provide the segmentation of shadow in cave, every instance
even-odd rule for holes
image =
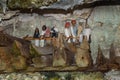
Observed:
[[[21,13],[36,13],[41,15],[46,14],[54,13],[55,14],[61,13],[62,14],[73,13],[75,9],[76,10],[80,10],[84,8],[93,8],[97,6],[105,6],[116,5],[120,5],[120,1],[118,0],[99,0],[101,1],[97,1],[89,3],[85,3],[81,5],[80,3],[80,5],[76,5],[72,8],[68,8],[67,10],[62,9],[50,8],[38,9],[40,8],[23,8],[25,9],[21,8],[13,8],[11,9],[10,7],[10,10],[20,10]]]

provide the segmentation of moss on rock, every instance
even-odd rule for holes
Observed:
[[[49,5],[56,2],[58,0],[9,0],[8,3],[8,7],[13,9],[14,8],[40,8],[38,7]]]

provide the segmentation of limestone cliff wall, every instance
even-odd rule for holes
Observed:
[[[120,50],[119,44],[120,46],[120,26],[119,28],[120,24],[120,13],[119,15],[120,10],[120,6],[102,6],[98,7],[94,8],[94,9],[89,19],[88,18],[88,23],[92,30],[91,37],[92,40],[90,41],[92,41],[90,47],[91,45],[91,49],[92,53],[91,53],[94,60],[94,62],[97,55],[98,49],[98,45],[100,45],[102,49],[102,51],[105,56],[105,57],[109,58],[110,45],[113,43],[114,43],[115,49],[115,50],[119,48]],[[120,54],[120,52],[116,52],[116,54]]]
[[[79,22],[84,22],[85,24],[87,20],[87,23],[92,30],[91,37],[92,41],[90,45],[91,49],[91,54],[94,61],[94,63],[97,55],[98,49],[98,45],[100,45],[104,55],[105,55],[105,57],[109,58],[109,54],[110,46],[113,42],[116,50],[116,54],[119,55],[120,53],[120,6],[100,6],[98,7],[87,9],[77,10],[72,13],[74,14],[44,14],[43,16],[33,13],[32,14],[22,13],[16,12],[20,14],[13,13],[15,14],[13,15],[12,15],[9,13],[6,15],[4,15],[0,14],[0,27],[1,25],[0,29],[10,27],[8,26],[12,26],[6,31],[10,34],[19,37],[23,37],[28,34],[31,36],[33,36],[34,30],[37,26],[41,32],[41,27],[44,25],[48,26],[50,28],[54,26],[58,27],[59,31],[62,32],[64,31],[64,27],[65,21],[70,21],[71,19],[75,19]],[[12,17],[8,17],[11,15]]]

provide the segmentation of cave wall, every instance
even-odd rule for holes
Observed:
[[[120,54],[120,52],[116,50],[120,50],[120,34],[119,36],[120,32],[120,13],[119,15],[120,10],[120,6],[101,6],[99,7],[95,7],[89,19],[88,18],[88,23],[91,29],[92,29],[91,38],[91,42],[92,40],[90,47],[91,45],[91,49],[92,53],[91,54],[94,60],[94,64],[95,62],[95,60],[97,56],[98,50],[98,46],[99,44],[101,48],[103,53],[106,58],[109,58],[110,46],[113,42],[115,50],[117,55]]]
[[[69,21],[76,18],[77,22],[82,22],[85,24],[87,20],[87,23],[92,30],[91,37],[92,42],[91,43],[90,45],[92,54],[91,52],[91,54],[93,59],[94,59],[94,64],[97,55],[98,49],[98,45],[100,45],[102,49],[103,53],[105,56],[105,57],[109,58],[109,54],[110,46],[113,42],[114,43],[116,51],[116,54],[119,55],[120,53],[120,18],[120,13],[119,15],[120,10],[120,6],[100,6],[98,7],[93,8],[78,10],[76,10],[72,13],[74,14],[47,14],[41,15],[34,13],[22,13],[16,12],[20,14],[18,14],[14,13],[15,16],[10,19],[10,16],[13,16],[13,12],[11,15],[10,12],[8,14],[4,15],[0,14],[2,15],[0,20],[4,19],[4,21],[1,21],[0,25],[3,28],[11,26],[11,28],[7,29],[7,31],[6,32],[14,36],[21,37],[21,38],[27,35],[28,34],[29,36],[33,36],[35,27],[36,28],[37,26],[41,32],[41,26],[45,25],[50,28],[54,26],[56,26],[59,30],[60,32],[64,32],[64,25],[66,21]],[[4,16],[9,15],[6,17]],[[82,26],[85,27],[85,26],[86,25]]]
[[[63,21],[57,20],[53,17],[46,17],[36,14],[32,13],[34,14],[28,14],[24,13],[26,14],[19,14],[19,16],[16,16],[16,17],[9,20],[4,21],[0,23],[0,26],[4,29],[8,27],[9,27],[11,28],[9,28],[6,30],[5,30],[7,33],[17,37],[21,37],[21,38],[27,35],[32,36],[33,36],[35,28],[38,27],[41,32],[41,30],[43,25],[45,25],[50,28],[52,28],[54,26],[58,27],[58,29],[59,27],[61,31],[62,30],[64,25],[62,24],[64,24]],[[11,30],[12,28],[12,33],[10,32]],[[11,25],[12,27],[10,27]]]
[[[66,21],[72,21],[70,20],[75,19],[77,20],[77,25],[79,21],[80,22],[81,22],[85,23],[92,10],[93,9],[84,9],[82,10],[77,10],[72,13],[74,14],[67,13],[69,14],[47,14],[41,15],[34,13],[19,13],[19,11],[12,11],[6,12],[6,15],[2,14],[0,14],[0,21],[1,19],[0,26],[4,29],[10,26],[11,26],[6,32],[17,37],[23,37],[28,34],[30,35],[28,36],[32,36],[34,34],[34,30],[37,26],[41,32],[41,29],[44,24],[45,25],[50,28],[53,28],[51,27],[56,26],[59,30],[59,31],[63,33],[64,31],[64,25]],[[11,30],[12,28],[12,33],[7,31],[11,31],[10,28]]]

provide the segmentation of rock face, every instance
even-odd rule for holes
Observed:
[[[29,52],[31,51],[30,47],[31,43],[28,41],[23,40],[19,38],[14,37],[4,33],[0,32],[0,65],[1,63],[0,67],[2,71],[6,71],[11,72],[17,70],[21,70],[26,69],[29,64],[30,61],[29,61],[32,57],[32,55],[34,51],[33,52]]]
[[[52,56],[50,55],[51,56],[47,55],[45,56],[38,56],[32,59],[33,63],[35,68],[41,68],[48,67],[52,66]]]
[[[105,72],[105,77],[103,77],[107,80],[120,80],[120,71],[113,70],[111,71],[110,71],[106,73]]]
[[[108,70],[108,68],[106,64],[108,64],[108,61],[103,54],[101,49],[99,45],[98,52],[96,60],[95,68],[97,68],[99,70]]]
[[[4,47],[0,47],[0,70],[5,70],[6,69],[8,60],[7,61],[8,55],[5,53],[9,51],[6,51],[6,48]]]
[[[111,46],[109,53],[110,53],[110,58],[108,59],[104,57],[106,56],[104,56],[100,47],[99,45],[98,51],[98,55],[96,59],[96,68],[99,70],[107,70],[111,69],[109,70],[114,69],[119,69],[119,61],[118,63],[119,59],[118,60],[119,57],[115,55],[115,51],[114,46],[112,43]]]
[[[84,38],[83,42],[80,44],[80,48],[77,48],[77,53],[75,55],[75,60],[78,67],[87,67],[91,66],[92,62],[89,50],[89,44],[87,40],[87,38]]]
[[[62,50],[56,49],[55,53],[53,55],[53,66],[66,66],[66,62],[67,62],[66,58],[66,54],[64,50]]]
[[[2,19],[0,23],[1,27],[2,25],[5,27],[2,27],[3,29],[8,27],[11,26],[6,32],[8,32],[8,33],[18,37],[22,37],[26,35],[27,33],[29,36],[33,36],[34,31],[35,27],[38,27],[40,30],[41,32],[41,27],[46,24],[49,28],[50,28],[56,25],[60,32],[63,32],[64,30],[64,25],[65,21],[71,21],[71,19],[76,19],[78,23],[79,22],[83,21],[83,22],[88,24],[92,31],[91,36],[91,40],[90,47],[92,58],[95,64],[97,60],[96,60],[98,52],[98,45],[100,45],[103,56],[108,59],[112,59],[110,57],[110,47],[112,43],[114,44],[115,58],[114,57],[115,64],[120,64],[120,58],[119,60],[120,54],[120,21],[119,23],[120,17],[120,13],[119,15],[120,10],[120,6],[100,6],[98,7],[74,11],[73,14],[44,14],[43,16],[36,14],[32,13],[30,14],[24,13],[20,13],[18,16],[14,17],[10,17],[15,15],[18,13],[9,12],[11,13],[6,13],[6,15],[0,15],[5,17],[0,17]],[[29,58],[30,56],[35,56],[34,53],[34,49],[30,47],[31,48],[30,51],[31,55],[29,53],[28,55],[29,47],[24,45],[23,46],[24,42],[20,42],[20,40],[16,39],[14,40],[10,38],[8,38],[9,42],[5,40],[7,39],[5,38],[0,36],[1,37],[0,42],[1,40],[0,46],[2,46],[2,48],[8,45],[10,45],[16,49],[11,51],[13,51],[13,53],[16,53],[18,59],[19,59],[18,56],[19,54],[25,57],[25,58]],[[64,65],[67,61],[66,60],[67,56],[66,58],[67,51],[66,53],[62,47],[62,49],[56,48],[56,51],[59,53],[60,51],[60,54],[55,54],[54,55],[56,59],[54,60],[57,60],[57,56],[62,56],[59,58],[63,61]],[[78,63],[80,62],[78,61],[82,61],[82,56],[81,57],[78,53],[77,55],[78,55],[76,59],[79,59],[75,61]],[[84,53],[88,53],[90,52],[81,49],[77,49],[77,53],[78,52],[82,51]],[[71,51],[76,52],[76,50],[71,47],[71,45],[68,46],[72,48]],[[5,64],[2,60],[1,64],[4,66],[6,66],[6,62]],[[84,54],[80,53],[84,56],[88,55],[86,54]],[[91,0],[83,0],[86,1],[93,1]],[[3,52],[7,51],[8,52],[7,50],[3,51]],[[1,69],[4,69],[2,66]],[[87,62],[86,60],[86,64],[88,64]],[[64,55],[65,57],[65,58],[63,57]],[[69,54],[69,49],[68,52]],[[82,48],[84,48],[83,46]],[[3,55],[2,53],[1,55]],[[79,58],[80,56],[81,58]],[[14,44],[11,44],[12,43]],[[25,48],[22,48],[23,47]],[[27,47],[27,50],[26,48]]]
[[[53,66],[66,66],[67,62],[67,57],[64,46],[63,39],[63,35],[61,34],[59,34],[59,36],[57,40],[55,41],[57,42],[55,47],[54,45],[55,49],[53,55]]]
[[[27,68],[27,59],[26,58],[22,56],[17,56],[19,57],[13,58],[13,61],[12,66],[17,70],[22,70]]]
[[[94,61],[94,63],[95,63],[97,55],[98,49],[98,45],[100,45],[104,56],[109,59],[109,53],[110,45],[113,43],[115,47],[119,49],[117,50],[119,50],[120,41],[119,40],[120,36],[119,35],[120,30],[119,27],[119,22],[120,24],[119,19],[120,19],[119,14],[118,14],[120,10],[120,6],[102,6],[100,7],[95,7],[91,15],[88,20],[88,23],[92,30],[91,37],[91,45],[90,43],[91,50],[91,54]]]
[[[100,47],[99,45],[98,52],[97,59],[96,60],[96,64],[98,68],[99,66],[105,64],[105,57],[104,57]]]

